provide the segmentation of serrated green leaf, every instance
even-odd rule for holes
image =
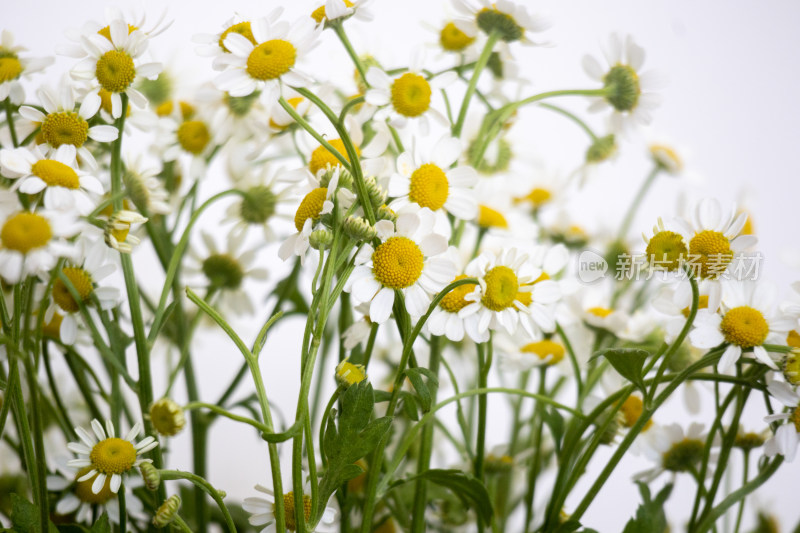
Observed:
[[[41,532],[39,509],[36,505],[15,493],[11,494],[12,509],[11,513],[12,527],[9,531],[17,533],[37,533]],[[48,533],[58,533],[57,528],[52,522],[48,521]]]
[[[650,355],[648,351],[638,348],[611,348],[594,353],[594,357],[604,356],[620,375],[635,385],[640,390],[644,393],[646,392],[643,376],[643,370],[644,364]]]
[[[639,487],[643,502],[636,511],[635,517],[630,519],[622,533],[664,533],[667,529],[668,525],[663,506],[670,494],[672,489],[672,484],[667,484],[657,495],[655,499],[651,499],[651,494],[648,486],[644,483],[638,482]]]

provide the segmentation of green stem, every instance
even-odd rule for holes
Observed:
[[[476,90],[479,78],[489,59],[495,45],[500,37],[498,33],[492,32],[489,36],[479,57],[476,63],[458,114],[457,120],[452,129],[452,133],[453,137],[460,137],[461,133],[466,117],[470,102]]]
[[[662,168],[661,166],[655,165],[642,184],[637,192],[624,217],[617,235],[617,240],[624,243],[636,214],[644,198],[651,187]]]
[[[11,101],[9,96],[5,100],[5,107],[6,115],[13,146],[16,148],[19,147],[18,139],[16,131],[13,117],[12,106]]]
[[[127,533],[127,512],[125,494],[125,488],[123,485],[118,492],[119,514],[119,533]]]
[[[542,437],[544,421],[543,416],[543,405],[537,401],[535,408],[535,412],[531,421],[532,425],[532,429],[531,434],[533,443],[535,443],[534,454],[528,473],[527,484],[528,488],[526,492],[525,501],[525,532],[528,532],[533,519],[536,482],[538,478],[541,461]],[[538,393],[543,396],[546,394],[546,365],[540,371]]]
[[[576,115],[558,106],[547,103],[541,103],[539,107],[553,111],[566,117],[571,120],[581,128],[593,141],[597,141],[597,136],[589,126],[581,119]]]
[[[361,77],[364,84],[368,87],[370,86],[366,78],[366,71],[362,63],[347,36],[342,23],[340,22],[331,24],[331,26],[342,43],[353,62]]]
[[[218,491],[205,479],[190,472],[175,470],[160,470],[159,474],[162,481],[175,480],[187,480],[204,491],[215,501],[223,516],[223,518],[230,533],[235,533],[237,530],[229,511]],[[279,501],[283,498],[276,498],[276,507]],[[281,521],[279,516],[276,521]]]
[[[749,470],[750,454],[750,450],[745,450],[743,460],[742,487],[746,486],[748,482]],[[741,526],[745,505],[745,499],[743,498],[739,504],[734,530],[734,533],[739,533]]]

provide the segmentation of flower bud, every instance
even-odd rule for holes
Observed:
[[[104,232],[104,240],[109,247],[113,248],[121,253],[130,253],[135,245],[139,244],[140,239],[130,234],[131,226],[135,224],[141,224],[149,220],[136,212],[125,210],[121,210],[114,213],[107,223]]]
[[[585,157],[586,163],[599,163],[607,160],[615,154],[617,147],[614,134],[610,134],[603,137],[596,138],[587,150]]]
[[[376,209],[376,221],[383,220],[388,220],[392,222],[396,222],[397,217],[396,213],[392,209],[385,205],[382,205]]]
[[[604,87],[609,91],[604,98],[619,112],[630,112],[635,108],[638,103],[641,92],[638,75],[634,69],[628,65],[617,64],[604,76]]]
[[[360,217],[352,216],[348,216],[344,221],[343,227],[345,234],[357,241],[370,241],[376,237],[377,233],[374,227],[369,224],[366,220]]]
[[[315,249],[320,250],[328,248],[331,244],[333,240],[333,234],[329,230],[323,229],[319,229],[312,232],[309,236],[309,245]]]
[[[177,495],[172,495],[158,508],[152,522],[155,527],[160,528],[166,527],[169,524],[174,520],[181,506],[181,498]]]
[[[151,491],[157,491],[161,481],[159,471],[150,462],[143,462],[140,466],[140,471],[146,488]]]
[[[162,398],[151,405],[149,412],[150,418],[154,427],[159,434],[166,436],[174,436],[182,430],[186,422],[184,412],[180,405],[168,398]]]
[[[385,202],[389,193],[379,185],[376,178],[372,176],[364,178],[369,198],[373,208],[377,208],[385,203]]]
[[[367,377],[364,366],[351,363],[346,359],[337,364],[335,378],[340,387],[348,387],[358,383],[366,379]]]

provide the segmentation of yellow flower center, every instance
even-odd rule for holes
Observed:
[[[89,458],[94,468],[100,472],[108,475],[117,474],[122,474],[129,471],[133,466],[137,458],[137,453],[132,443],[126,440],[120,438],[112,437],[101,441],[92,448]]]
[[[707,309],[708,307],[709,299],[708,295],[700,295],[698,301],[698,309]],[[685,318],[689,318],[688,317],[691,311],[691,307],[687,306],[681,312]]]
[[[73,145],[77,147],[81,147],[87,139],[89,126],[87,122],[75,112],[60,112],[48,114],[41,125],[41,132],[45,141],[53,147],[58,147],[64,144]]]
[[[561,361],[566,353],[564,347],[560,344],[551,340],[541,340],[543,341],[534,342],[524,345],[520,350],[521,352],[534,354],[543,360],[549,356],[551,357],[548,364],[555,364]]]
[[[42,328],[42,332],[44,336],[52,338],[58,340],[60,339],[60,330],[61,324],[63,320],[63,316],[57,311],[53,313],[53,316],[49,322],[44,323]]]
[[[502,213],[489,207],[484,205],[479,205],[478,225],[482,228],[508,228],[508,222]]]
[[[430,106],[431,94],[431,88],[429,84],[422,76],[412,73],[406,73],[394,80],[391,89],[391,101],[394,108],[399,114],[408,117],[416,117],[427,111]]]
[[[9,56],[0,57],[0,83],[11,81],[19,77],[23,70],[23,66],[17,57],[13,55],[7,55]]]
[[[132,58],[127,52],[119,50],[112,50],[105,53],[97,62],[95,75],[102,88],[113,93],[123,92],[131,85],[135,78],[136,72],[134,62]]]
[[[685,438],[682,441],[672,444],[671,448],[665,452],[662,457],[662,461],[663,467],[667,470],[675,472],[680,472],[687,471],[697,466],[704,455],[705,445],[702,440]]]
[[[495,266],[485,275],[484,279],[486,286],[481,302],[487,308],[493,311],[501,311],[509,307],[513,306],[518,294],[519,285],[519,281],[515,273],[511,268],[504,266]]]
[[[323,207],[327,194],[327,188],[320,187],[313,190],[304,197],[296,212],[294,220],[297,231],[302,231],[305,222],[309,219],[316,220],[320,218]]]
[[[786,341],[787,345],[794,348],[800,348],[800,334],[797,330],[793,330],[788,333]]]
[[[454,52],[461,51],[473,42],[474,42],[475,38],[469,36],[458,28],[453,22],[448,22],[442,29],[440,33],[440,44],[444,50]]]
[[[58,186],[77,190],[80,186],[79,178],[75,170],[69,166],[56,160],[46,160],[40,160],[33,164],[31,170],[32,174],[40,178],[49,186]]]
[[[295,514],[295,510],[294,493],[291,491],[283,495],[284,505],[285,522],[286,528],[290,531],[297,531],[297,524]],[[303,513],[306,521],[310,520],[311,510],[311,498],[307,495],[303,495]]]
[[[686,256],[687,252],[687,248],[681,235],[671,231],[660,231],[653,236],[649,241],[646,248],[647,259],[651,262],[654,268],[670,271],[677,270]]]
[[[20,212],[8,218],[0,231],[0,239],[4,248],[15,250],[24,254],[33,249],[45,246],[52,239],[52,230],[49,221],[40,215],[34,213]]]
[[[424,255],[417,245],[412,240],[405,237],[391,237],[377,247],[372,254],[373,268],[373,275],[383,286],[395,289],[401,289],[413,285],[419,278],[422,272],[424,264]]]
[[[800,433],[800,405],[794,409],[794,410],[791,417],[791,420],[793,423],[797,432]]]
[[[97,33],[105,37],[110,41],[111,41],[110,26],[105,26],[104,28],[100,29]],[[138,29],[139,28],[133,25],[129,24],[128,25],[128,32],[129,34]]]
[[[324,4],[314,10],[311,15],[311,18],[318,24],[322,23],[322,22],[326,17],[326,13]],[[344,0],[346,7],[350,8],[354,6],[353,2],[349,0]]]
[[[536,209],[549,202],[552,198],[552,193],[550,190],[540,187],[535,187],[524,196],[515,198],[515,203],[530,202]]]
[[[173,111],[175,106],[173,101],[167,100],[156,107],[155,110],[156,114],[161,117],[169,116]],[[194,106],[187,102],[183,101],[179,101],[178,104],[180,109],[182,120],[188,120],[195,114],[195,110]]]
[[[715,279],[722,273],[733,258],[733,253],[730,247],[730,241],[720,232],[709,230],[705,230],[696,233],[689,243],[689,257],[693,265],[699,265],[699,269],[698,273],[700,277]]]
[[[96,495],[92,490],[92,486],[99,473],[86,480],[82,481],[76,481],[74,489],[74,494],[80,501],[84,503],[101,505],[106,503],[116,496],[111,490],[110,486],[112,478],[108,477],[100,491]],[[78,471],[75,477],[76,480],[89,472],[93,467],[87,466]]]
[[[225,53],[230,53],[230,50],[227,49],[224,44],[225,38],[231,33],[238,33],[246,38],[254,45],[257,43],[252,33],[250,21],[245,21],[232,25],[221,33],[218,43]]]
[[[729,310],[724,316],[720,325],[720,328],[725,338],[726,342],[745,348],[749,348],[760,345],[764,342],[769,332],[769,325],[761,312],[749,306],[740,306]]]
[[[177,131],[177,137],[180,144],[183,149],[192,154],[197,155],[201,154],[210,141],[210,134],[208,129],[204,122],[197,120],[183,121]]]
[[[622,416],[622,423],[624,427],[631,428],[639,419],[643,411],[643,401],[639,396],[631,395],[624,401],[620,407],[620,412]],[[648,430],[652,425],[653,421],[649,419],[642,430]]]
[[[612,309],[601,307],[596,307],[588,308],[587,312],[591,314],[600,318],[604,318],[608,316],[613,313]]]
[[[87,303],[93,291],[93,283],[90,273],[79,267],[65,267],[62,271],[69,280],[79,295],[81,302]],[[79,303],[75,300],[64,282],[58,277],[53,284],[52,294],[54,302],[62,309],[67,312],[77,312],[80,308]]]
[[[452,313],[456,313],[469,304],[471,302],[465,301],[465,296],[474,290],[474,285],[469,284],[465,284],[457,287],[445,295],[440,302],[440,307],[446,311]],[[468,277],[464,274],[462,274],[455,277],[453,281],[457,281]]]
[[[335,167],[340,164],[339,160],[324,146],[320,146],[312,152],[309,163],[309,169],[315,176],[319,170],[327,168],[328,165]],[[341,139],[334,139],[327,142],[350,164],[350,158]],[[360,151],[358,147],[354,146],[356,154],[360,156]]]
[[[288,72],[295,64],[297,52],[295,47],[289,41],[278,39],[273,39],[256,46],[247,59],[247,72],[252,78],[263,81],[275,79]]]
[[[153,403],[150,408],[149,414],[154,427],[158,433],[167,436],[175,436],[185,425],[186,421],[184,413],[180,406],[173,401],[167,398],[163,398]]]
[[[651,155],[658,165],[666,171],[672,173],[679,173],[683,168],[683,161],[674,149],[668,146],[659,144],[654,144],[650,146],[650,151]]]
[[[413,172],[410,178],[409,195],[409,199],[423,207],[427,207],[433,210],[437,210],[441,208],[447,200],[449,193],[449,184],[445,172],[435,164],[428,163],[421,166]]]

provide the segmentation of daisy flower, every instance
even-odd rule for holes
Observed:
[[[457,287],[445,295],[438,305],[432,312],[425,324],[425,329],[432,335],[444,336],[453,342],[459,342],[463,340],[466,332],[474,342],[486,342],[488,338],[488,332],[479,334],[477,327],[478,316],[474,315],[464,318],[459,315],[459,311],[471,303],[464,298],[476,288],[473,284],[464,284]],[[458,274],[449,283],[469,277],[463,271],[463,267],[468,260],[454,247],[450,247],[445,254],[456,265]],[[470,326],[465,326],[465,321],[470,321]]]
[[[220,306],[240,315],[255,312],[249,291],[245,290],[244,283],[246,278],[251,278],[257,280],[266,280],[268,273],[265,268],[254,268],[253,264],[256,258],[257,248],[241,250],[245,235],[241,234],[234,236],[230,233],[225,240],[226,245],[224,249],[219,248],[210,233],[202,232],[201,237],[206,249],[206,253],[202,253],[194,247],[190,248],[189,257],[194,261],[185,267],[185,272],[190,275],[202,275],[206,278],[209,289],[215,289]]]
[[[226,92],[219,91],[212,85],[206,85],[198,91],[197,98],[198,103],[203,107],[209,128],[215,132],[214,136],[221,142],[226,142],[230,140],[245,140],[255,137],[263,136],[264,124],[270,122],[270,114],[267,108],[255,92],[243,97],[235,97]]]
[[[63,145],[73,145],[77,150],[78,159],[92,169],[97,169],[97,163],[91,152],[84,145],[88,138],[103,144],[117,140],[118,132],[114,126],[99,124],[90,127],[88,122],[96,115],[101,106],[101,100],[98,94],[89,92],[83,99],[77,112],[75,112],[75,96],[72,86],[64,82],[58,94],[50,88],[43,88],[36,92],[45,112],[30,106],[23,106],[18,110],[22,116],[40,126],[42,139],[51,147],[56,149]]]
[[[420,132],[426,136],[430,129],[430,118],[445,126],[449,126],[447,118],[440,112],[431,106],[432,94],[454,82],[457,77],[456,73],[452,71],[427,79],[423,76],[423,55],[418,51],[413,56],[408,70],[394,78],[378,67],[371,67],[366,74],[366,78],[371,87],[365,94],[365,99],[368,104],[384,108],[376,113],[374,118],[378,121],[388,120],[393,127],[403,128],[411,121],[418,123]]]
[[[258,483],[254,489],[264,495],[244,498],[243,509],[250,514],[248,521],[253,526],[260,529],[260,533],[277,533],[276,522],[275,495],[272,490]],[[332,533],[338,530],[336,509],[332,507],[326,507],[318,524],[312,530],[321,533]],[[290,531],[296,531],[297,527],[295,511],[294,492],[288,492],[283,495],[284,509],[284,517],[286,528]],[[307,522],[311,519],[311,499],[309,495],[311,488],[307,478],[304,482],[304,493],[303,497],[304,515]]]
[[[76,210],[84,216],[94,210],[95,204],[87,193],[102,195],[105,190],[98,179],[76,168],[76,147],[70,144],[62,144],[50,157],[43,154],[39,147],[8,149],[0,150],[0,166],[5,176],[17,180],[14,189],[27,194],[37,194],[43,191],[44,208],[60,211]]]
[[[506,335],[498,335],[494,344],[495,350],[499,353],[506,368],[513,372],[521,372],[528,371],[541,366],[555,366],[565,360],[566,349],[561,343],[551,339],[544,339],[532,342],[528,339],[513,338]]]
[[[660,102],[659,96],[651,91],[658,88],[658,75],[651,72],[640,72],[645,60],[645,51],[629,35],[624,42],[618,34],[611,34],[605,56],[610,68],[604,69],[594,57],[587,55],[583,57],[583,67],[587,74],[592,78],[603,83],[607,93],[604,97],[594,97],[588,111],[597,112],[612,109],[611,122],[613,131],[630,131],[635,124],[648,124],[652,118],[652,112]]]
[[[67,263],[60,271],[67,277],[79,296],[80,302],[76,300],[60,277],[56,277],[52,289],[52,301],[46,311],[44,318],[46,323],[50,322],[57,310],[61,310],[60,339],[65,344],[70,345],[75,342],[78,328],[78,315],[81,303],[88,306],[95,297],[102,310],[112,309],[119,301],[119,289],[112,287],[105,287],[96,285],[102,280],[106,278],[116,270],[114,263],[109,262],[108,249],[102,240],[92,242],[85,238],[80,238],[77,245],[76,259]]]
[[[675,282],[661,288],[652,301],[652,307],[668,317],[664,326],[666,342],[672,342],[680,332],[689,316],[692,303],[692,293],[690,284],[683,280],[676,280]],[[720,291],[712,289],[719,285],[702,282],[699,287],[698,310],[708,310],[715,314],[719,309],[721,297]]]
[[[712,348],[724,343],[728,344],[719,362],[719,368],[723,371],[730,369],[741,356],[743,352],[752,350],[754,357],[760,362],[775,370],[779,369],[773,358],[762,344],[770,342],[781,343],[792,326],[791,321],[777,316],[774,312],[774,301],[776,294],[775,287],[748,282],[730,282],[725,285],[719,312],[713,312],[708,309],[698,312],[693,329],[689,336],[690,340],[694,346],[705,349]]]
[[[650,482],[663,472],[670,472],[674,474],[681,472],[696,472],[703,459],[707,440],[702,423],[691,423],[686,431],[678,424],[652,427],[645,435],[643,450],[645,455],[657,464],[654,468],[635,475],[634,478],[641,481]],[[715,459],[715,454],[712,453],[711,458]],[[713,468],[709,468],[709,473],[713,472]]]
[[[479,29],[488,35],[497,34],[502,41],[507,42],[519,41],[525,44],[536,44],[528,39],[527,32],[540,32],[549,28],[550,24],[545,17],[530,14],[525,6],[509,0],[498,0],[494,2],[490,0],[480,0],[476,3],[471,0],[453,0],[454,7],[463,17],[453,21],[457,28],[468,35],[476,35]]]
[[[134,245],[136,246],[141,242],[140,238],[130,233],[134,226],[139,226],[149,220],[136,212],[122,209],[113,213],[109,219],[104,230],[104,240],[107,246],[116,250],[121,253],[132,253]]]
[[[409,203],[413,203],[436,212],[443,210],[459,219],[466,220],[473,220],[478,215],[478,202],[472,188],[478,181],[478,174],[472,167],[466,166],[450,167],[457,162],[461,152],[461,144],[459,140],[445,135],[438,141],[429,155],[425,155],[415,146],[410,153],[406,151],[397,158],[397,171],[390,179],[388,187],[389,195],[396,198],[390,205],[395,210],[399,210]]]
[[[741,234],[747,219],[747,213],[736,214],[736,208],[732,209],[725,216],[718,201],[712,198],[706,198],[697,203],[691,220],[676,218],[673,225],[683,234],[688,243],[688,266],[698,278],[715,280],[728,271],[735,258],[742,252],[755,245],[758,239],[754,236]]]
[[[179,161],[182,156],[188,156],[190,160],[189,176],[195,178],[203,175],[205,169],[219,144],[218,131],[211,128],[206,118],[198,113],[194,113],[189,116],[176,121],[171,118],[160,119],[160,131],[156,143],[157,150],[161,153],[162,160],[166,162]]]
[[[800,442],[800,396],[794,388],[784,381],[770,380],[768,384],[768,392],[791,410],[790,412],[780,413],[766,416],[764,420],[769,423],[779,421],[788,421],[789,423],[781,424],[775,431],[773,436],[765,442],[765,455],[770,458],[778,454],[783,455],[787,462],[792,462],[796,454],[798,442]]]
[[[225,70],[214,80],[217,88],[237,97],[247,96],[257,90],[263,91],[266,103],[279,99],[281,82],[293,87],[304,87],[310,83],[311,78],[296,68],[297,60],[302,58],[315,46],[322,27],[317,27],[312,19],[302,18],[290,26],[288,22],[272,22],[265,17],[251,22],[253,41],[240,34],[232,31],[224,38],[223,45],[232,53],[224,56]]]
[[[348,281],[348,288],[356,301],[370,303],[369,315],[372,322],[383,324],[390,316],[396,290],[402,292],[407,310],[414,317],[422,316],[427,310],[434,294],[446,286],[456,275],[455,265],[450,259],[440,255],[448,249],[446,237],[433,232],[435,214],[427,208],[406,210],[398,214],[396,223],[384,220],[377,222],[375,226],[381,242],[375,249],[367,243],[355,259],[357,265]]]
[[[430,29],[434,31],[438,38],[438,45],[444,52],[449,53],[465,54],[476,40],[477,28],[473,27],[467,27],[465,31],[457,26],[454,21],[449,20],[439,27],[435,27],[431,26]],[[466,63],[466,58],[463,59]]]
[[[318,24],[336,22],[341,22],[353,16],[358,19],[367,22],[373,20],[373,13],[366,7],[372,0],[326,0],[325,4],[318,7],[311,14],[311,18]]]
[[[195,49],[199,56],[213,57],[212,68],[219,71],[225,69],[227,59],[231,52],[225,45],[225,40],[229,34],[234,33],[241,35],[255,45],[257,44],[252,32],[252,21],[238,13],[234,16],[222,23],[223,31],[214,34],[202,33],[193,35],[192,41],[200,45]],[[277,7],[267,14],[265,18],[271,24],[276,24],[283,11],[283,7]]]
[[[23,78],[40,71],[53,63],[53,58],[40,58],[20,57],[20,53],[26,49],[20,46],[14,46],[14,37],[11,31],[4,29],[0,35],[0,102],[10,98],[11,103],[18,105],[24,101],[25,97],[24,90],[20,82]]]
[[[146,215],[166,215],[172,212],[169,202],[170,197],[159,177],[162,171],[160,167],[146,163],[143,159],[141,153],[128,153],[123,157],[124,167],[123,180],[128,196],[136,207]]]
[[[520,322],[520,314],[532,314],[529,320],[524,321],[525,329],[532,335],[540,333],[539,329],[548,329],[553,323],[552,318],[548,319],[541,305],[550,301],[549,290],[551,286],[543,281],[535,283],[542,276],[542,269],[531,266],[528,255],[520,254],[516,248],[507,248],[497,254],[490,252],[484,252],[468,264],[465,272],[468,276],[477,278],[480,284],[464,297],[470,303],[458,312],[463,319],[477,313],[476,331],[468,332],[472,338],[484,336],[489,329],[498,330],[501,326],[510,334],[514,334]]]
[[[115,119],[122,115],[122,101],[121,94],[127,94],[133,104],[139,108],[146,108],[148,103],[146,97],[133,87],[137,80],[144,78],[155,78],[162,69],[162,64],[153,62],[143,63],[141,58],[147,48],[150,36],[141,30],[127,24],[122,19],[115,19],[109,24],[107,34],[102,31],[85,33],[80,40],[84,58],[71,71],[72,78],[79,80],[90,80],[94,87],[92,93],[99,94],[101,90],[107,91],[111,101],[111,115]]]
[[[13,284],[30,275],[45,276],[54,268],[59,258],[68,257],[73,253],[73,247],[65,240],[80,231],[81,227],[71,214],[42,210],[32,212],[22,209],[14,193],[6,192],[0,201],[0,275],[9,283]],[[6,201],[8,196],[13,196],[12,201]]]
[[[159,445],[153,436],[148,436],[137,443],[135,439],[142,433],[142,424],[137,422],[124,438],[116,437],[115,428],[110,420],[106,421],[105,427],[95,418],[91,424],[93,434],[80,427],[76,427],[75,431],[80,438],[80,442],[72,442],[67,445],[68,449],[78,455],[77,459],[70,460],[68,466],[89,470],[76,479],[77,483],[94,478],[90,491],[96,495],[102,492],[108,478],[110,478],[109,490],[114,494],[118,494],[124,476],[144,462],[152,461],[141,456]]]

